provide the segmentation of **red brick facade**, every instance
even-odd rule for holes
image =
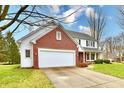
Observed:
[[[78,62],[78,50],[77,46],[68,36],[60,27],[55,28],[53,31],[52,31],[48,33],[36,41],[36,44],[33,45],[33,56],[34,64],[34,68],[38,68],[38,48],[43,48],[58,49],[62,49],[67,50],[65,49],[70,50],[75,50],[76,52],[76,65]],[[60,31],[61,33],[62,39],[60,40],[56,40],[56,31]]]

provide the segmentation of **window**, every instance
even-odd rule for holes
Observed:
[[[56,40],[61,40],[61,32],[57,31],[56,34]]]
[[[89,46],[87,39],[86,41],[86,46]]]
[[[93,42],[91,40],[90,44],[91,42],[91,46],[93,46]]]
[[[95,58],[95,54],[93,53],[91,53],[91,60],[94,60]]]
[[[93,43],[92,45],[92,41],[89,41],[89,46],[92,47]]]
[[[87,53],[86,56],[87,60],[89,60],[89,53]]]
[[[79,45],[81,45],[81,40],[79,38]]]
[[[26,57],[30,57],[30,50],[27,50],[25,51]]]
[[[86,46],[95,47],[95,42],[94,41],[90,41],[86,40]]]
[[[93,40],[93,47],[95,47],[95,42]]]

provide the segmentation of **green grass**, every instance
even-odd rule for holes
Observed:
[[[121,78],[123,78],[124,80],[124,64],[120,63],[114,63],[110,64],[93,64],[93,68],[90,69],[97,72],[99,72],[110,75],[115,76]]]
[[[19,68],[19,65],[0,65],[0,88],[53,88],[54,86],[52,84],[41,70],[42,69],[23,69]]]

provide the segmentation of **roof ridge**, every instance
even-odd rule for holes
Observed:
[[[66,32],[68,32],[72,37],[85,39],[90,40],[95,40],[95,41],[97,40],[93,37],[85,33],[78,32],[69,30],[66,30]]]
[[[85,33],[74,31],[70,30],[66,30],[66,31],[78,33],[87,35],[91,37],[93,37]]]

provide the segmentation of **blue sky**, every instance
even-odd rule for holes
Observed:
[[[78,31],[76,32],[82,31],[82,29],[88,30],[88,26],[86,18],[88,17],[88,12],[90,11],[94,11],[99,7],[103,10],[104,14],[107,18],[107,24],[104,30],[105,30],[103,36],[103,38],[107,38],[106,37],[118,35],[118,34],[123,31],[122,30],[117,23],[118,20],[117,19],[118,14],[117,7],[119,6],[110,6],[112,5],[106,6],[107,5],[103,6],[97,6],[94,5],[90,6],[83,6],[85,7],[81,9],[73,15],[63,21],[68,22],[73,22],[69,24],[63,24],[63,26],[67,29],[74,31]],[[71,13],[80,7],[81,6],[64,5],[66,6],[62,5],[63,6],[58,5],[60,6],[43,6],[42,11],[44,13],[51,16],[62,17],[69,15]],[[23,36],[29,33],[30,32],[26,27],[22,26],[14,33],[14,36],[16,40],[17,40]],[[17,11],[17,7],[19,6],[13,6],[10,10],[10,12],[14,12]],[[14,25],[7,29],[7,31],[12,29],[17,23],[14,24]]]

